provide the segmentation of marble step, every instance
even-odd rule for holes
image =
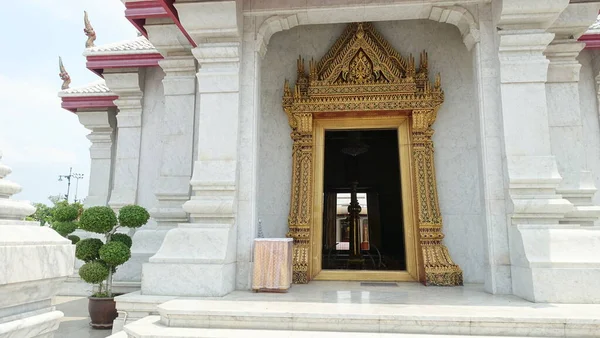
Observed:
[[[554,337],[596,337],[600,331],[600,307],[571,304],[543,304],[521,303],[513,305],[488,305],[484,303],[476,305],[365,304],[289,302],[277,301],[238,301],[195,299],[175,299],[159,305],[160,324],[168,328],[178,328],[264,330],[315,331],[415,334],[429,334],[525,336]]]
[[[231,329],[186,328],[175,328],[167,327],[161,324],[159,316],[150,316],[131,324],[127,325],[126,330],[110,336],[108,338],[195,338],[238,338],[242,337],[247,338],[442,338],[444,337],[449,338],[458,336],[422,334],[379,333],[353,332],[308,331],[265,330]],[[469,336],[472,338],[482,338],[499,337],[501,336]]]

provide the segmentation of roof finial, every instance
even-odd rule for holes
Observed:
[[[88,18],[88,16],[87,11],[84,11],[84,26],[85,24],[84,32],[85,34],[88,38],[86,42],[86,48],[90,48],[95,46],[94,42],[96,39],[96,34]]]
[[[62,83],[61,89],[64,90],[68,89],[71,82],[71,81],[70,77],[63,64],[62,59],[59,55],[59,67],[60,71],[59,75],[61,79],[62,81],[63,79],[63,85]]]

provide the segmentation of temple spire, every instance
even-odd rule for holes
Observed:
[[[59,75],[61,79],[63,82],[60,89],[64,90],[68,89],[71,82],[70,76],[63,65],[62,59],[59,55],[59,68],[60,72]]]
[[[90,48],[95,46],[94,42],[96,39],[96,34],[93,27],[92,27],[88,17],[87,11],[84,11],[84,32],[85,34],[88,38],[85,45],[86,48]]]

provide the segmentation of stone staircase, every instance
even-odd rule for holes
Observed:
[[[421,334],[456,335],[464,336],[597,337],[600,333],[600,305],[548,304],[520,303],[513,306],[477,305],[360,304],[265,301],[244,301],[185,299],[174,299],[158,306],[159,316],[149,316],[125,326],[124,331],[111,337],[119,338],[200,337],[382,337],[427,337]]]

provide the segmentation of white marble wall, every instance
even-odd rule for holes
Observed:
[[[445,240],[453,258],[463,269],[466,283],[482,283],[484,279],[484,248],[483,243],[484,211],[480,181],[478,143],[477,99],[473,81],[472,56],[463,43],[460,33],[455,26],[422,20],[416,21],[381,22],[374,24],[385,38],[403,55],[411,53],[417,57],[423,49],[429,53],[430,74],[441,73],[446,100],[439,112],[434,128],[436,132],[434,139],[436,150],[435,154],[440,202],[444,221]],[[266,237],[281,237],[286,235],[290,199],[291,147],[290,130],[286,116],[281,107],[282,89],[285,77],[294,83],[296,75],[296,60],[300,54],[306,59],[313,57],[318,60],[325,54],[344,29],[345,24],[301,26],[277,33],[270,40],[265,58],[262,62],[261,103],[261,113],[259,125],[258,218],[262,220],[263,230]]]
[[[585,162],[588,170],[592,172],[596,187],[600,187],[600,117],[598,109],[596,82],[595,78],[599,74],[594,74],[592,60],[596,55],[589,50],[583,50],[578,59],[582,66],[580,76],[579,89],[583,130],[583,140],[586,157]],[[595,205],[600,205],[600,193],[596,193],[593,199]]]
[[[160,67],[146,68],[145,80],[142,88],[144,93],[143,103],[141,149],[140,154],[139,181],[137,192],[137,203],[149,210],[157,205],[158,201],[155,196],[155,186],[158,180],[160,168],[160,130],[164,113],[164,98],[162,82],[164,74]],[[119,268],[115,277],[115,281],[126,282],[141,282],[141,267],[152,255],[158,251],[167,230],[158,228],[153,218],[141,228],[130,232],[130,236],[134,232],[133,236],[132,257],[129,261]]]

